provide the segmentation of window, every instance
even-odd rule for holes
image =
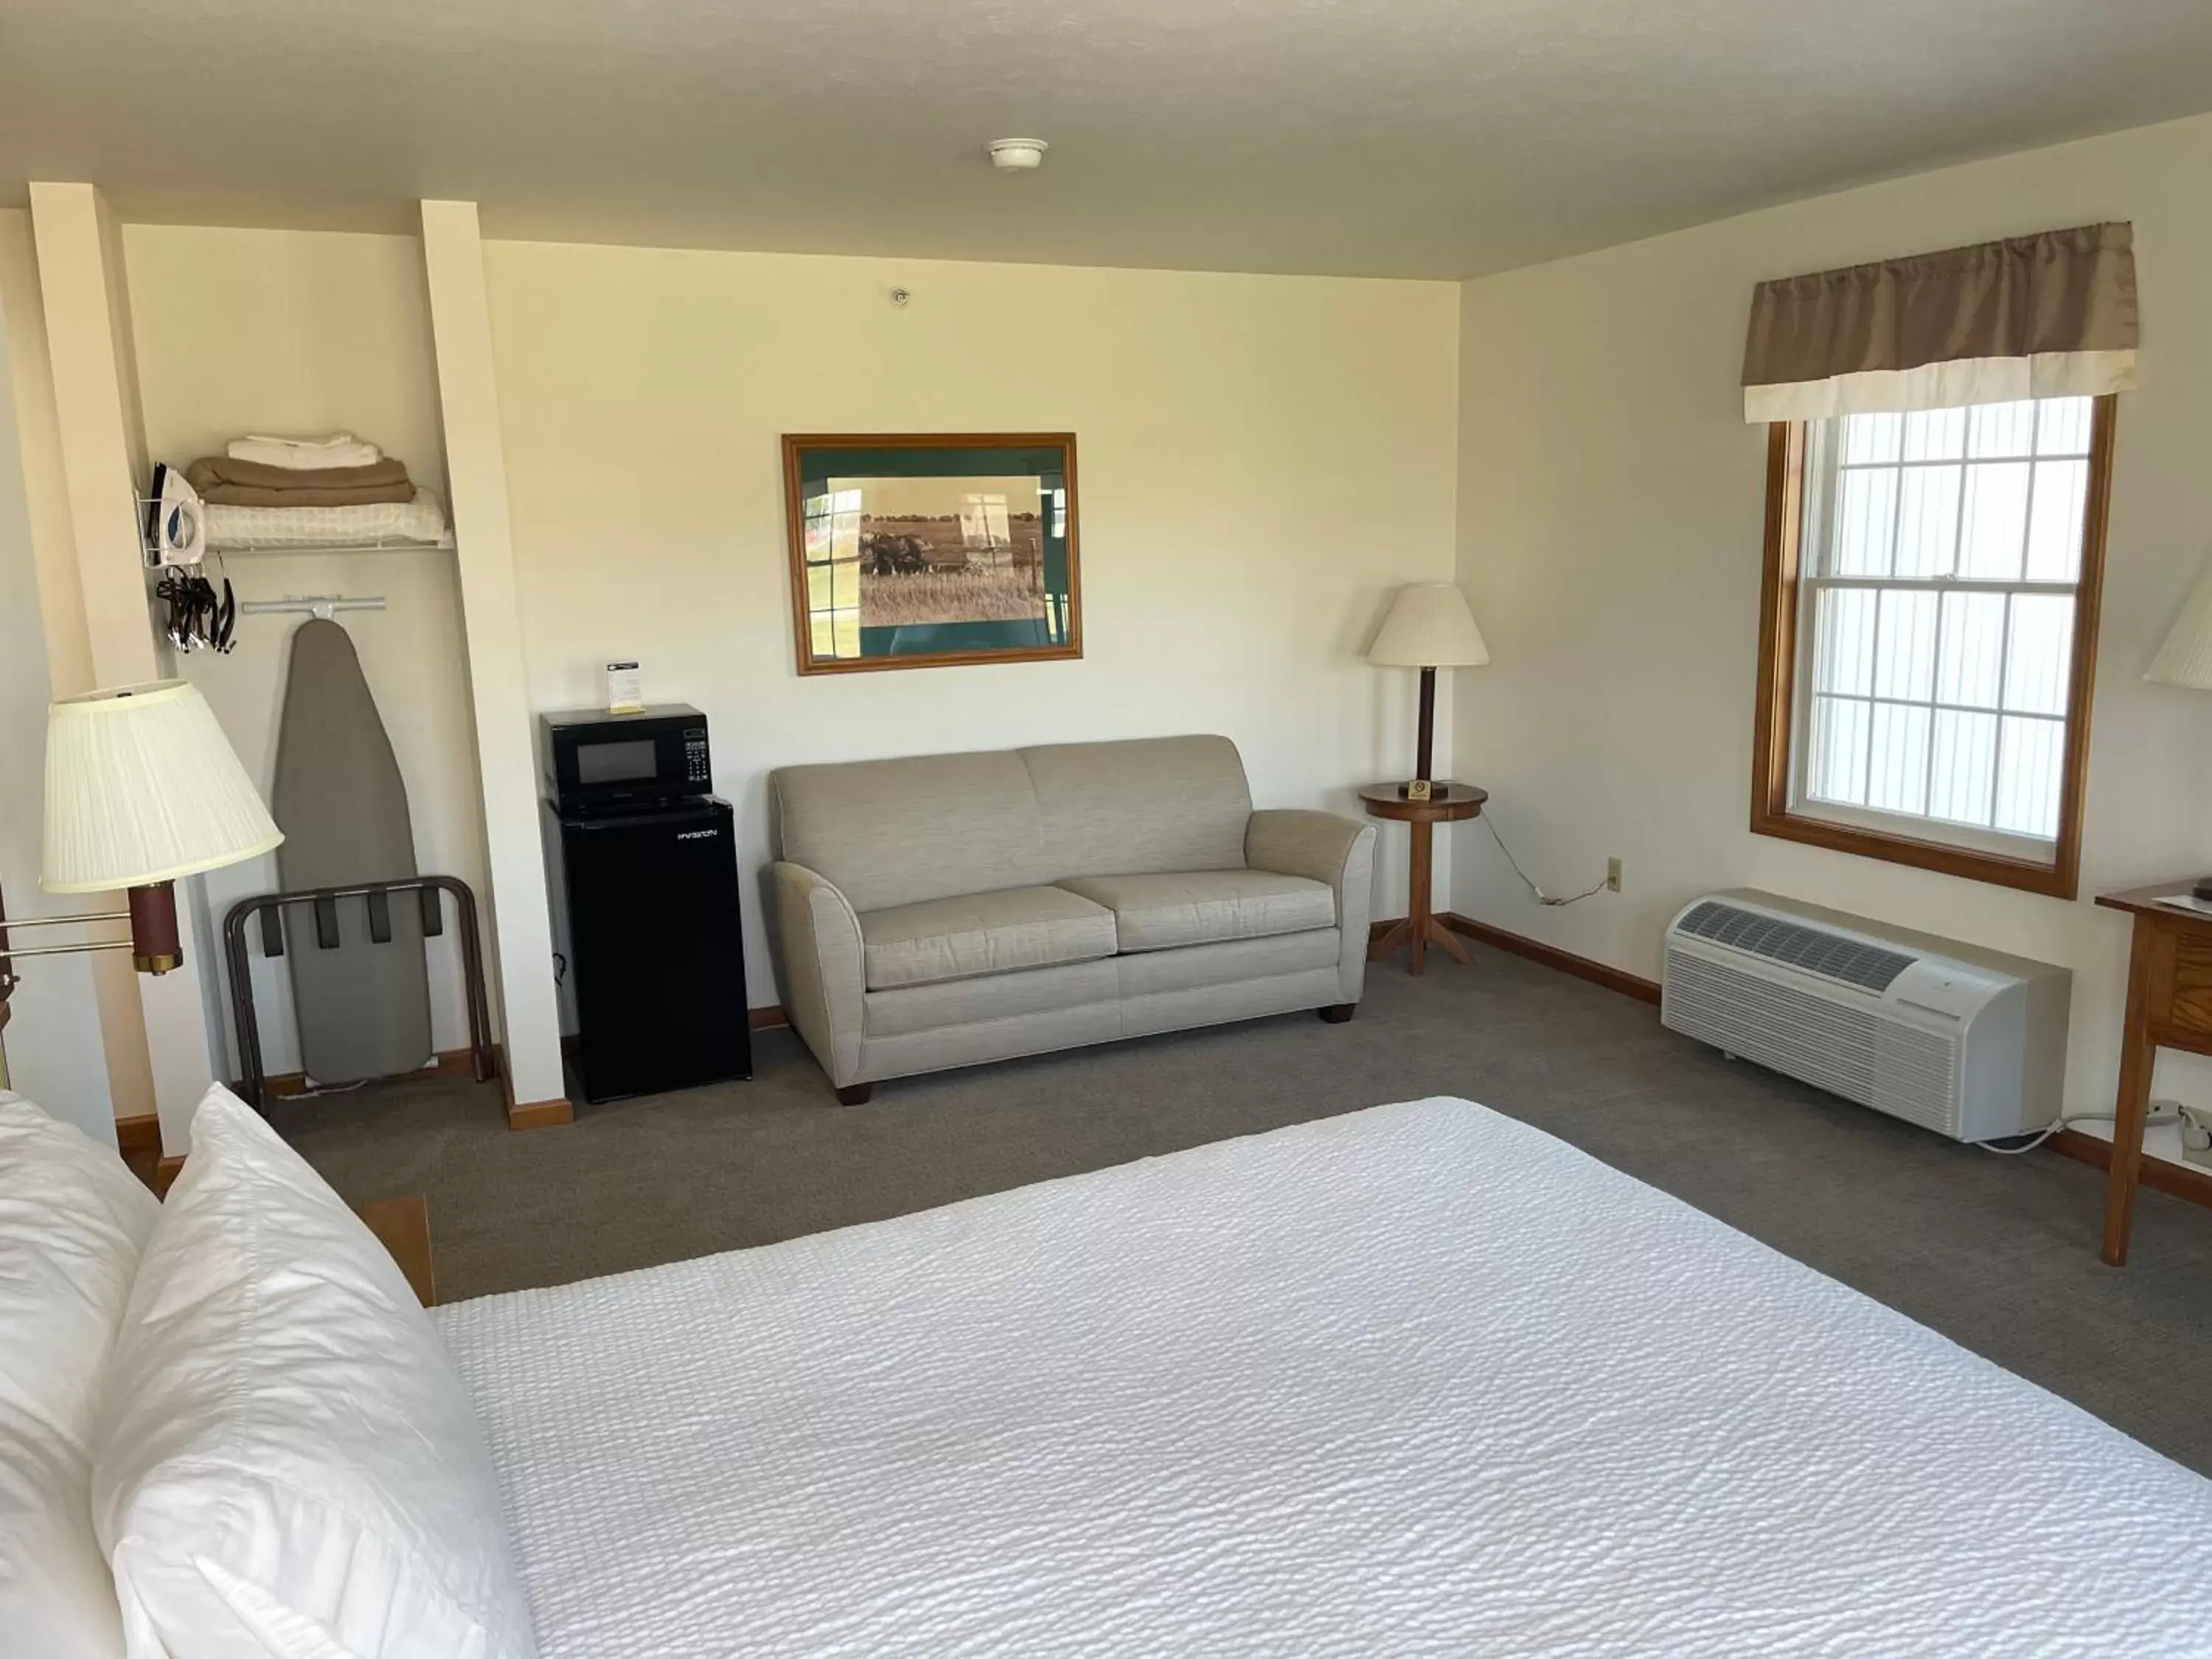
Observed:
[[[1767,548],[1753,825],[1757,831],[2068,897],[2075,885],[2115,399],[2081,397],[1777,424],[1771,428]]]
[[[863,491],[832,482],[828,489],[805,497],[804,554],[806,580],[806,612],[814,656],[826,659],[859,657],[860,548],[863,519]]]

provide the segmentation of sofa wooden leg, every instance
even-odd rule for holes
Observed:
[[[872,1084],[863,1083],[835,1090],[838,1103],[846,1106],[856,1106],[867,1103],[872,1096]]]
[[[1325,1022],[1332,1024],[1347,1023],[1352,1018],[1357,1008],[1357,1003],[1345,1003],[1322,1007],[1315,1011],[1317,1016]]]

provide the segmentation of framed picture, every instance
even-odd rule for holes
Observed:
[[[798,667],[801,674],[1073,659],[1081,656],[1075,441],[1072,434],[1012,434],[786,435],[783,441],[790,565]]]

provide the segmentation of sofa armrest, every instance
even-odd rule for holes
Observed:
[[[1245,848],[1248,866],[1327,883],[1335,895],[1338,924],[1342,933],[1339,970],[1341,1001],[1356,1004],[1363,988],[1371,918],[1375,827],[1328,812],[1299,808],[1255,811],[1248,823]]]
[[[858,1081],[859,1053],[864,1014],[865,979],[861,935],[856,913],[842,892],[822,876],[797,863],[781,861],[769,866],[766,874],[783,983],[783,1000],[794,1026],[836,1087],[845,1088]]]
[[[1360,926],[1366,925],[1375,832],[1373,826],[1319,810],[1272,809],[1254,811],[1249,820],[1245,844],[1247,864],[1253,868],[1328,883],[1337,894],[1339,924],[1346,923],[1346,889],[1355,879],[1360,890]]]

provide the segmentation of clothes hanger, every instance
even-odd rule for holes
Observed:
[[[161,576],[155,592],[166,604],[165,634],[179,651],[212,649],[226,654],[234,647],[238,606],[232,584],[226,574],[219,592],[199,568],[178,568]]]

